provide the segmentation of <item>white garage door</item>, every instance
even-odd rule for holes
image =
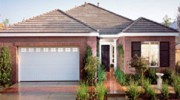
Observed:
[[[20,47],[19,50],[19,81],[75,81],[79,80],[79,52],[78,48],[74,47]]]

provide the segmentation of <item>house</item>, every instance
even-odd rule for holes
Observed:
[[[180,34],[179,32],[179,36],[176,37],[176,62],[180,61]],[[180,31],[180,29],[178,29],[178,23],[179,22],[175,21],[170,25],[170,27],[175,29],[179,31]]]
[[[55,10],[45,13],[41,15],[10,26],[6,29],[0,30],[0,46],[7,46],[10,48],[13,68],[13,82],[24,81],[78,81],[82,78],[83,62],[86,47],[89,46],[92,48],[93,54],[94,56],[98,56],[100,61],[105,67],[107,72],[109,70],[110,64],[113,64],[115,69],[119,66],[117,61],[118,56],[117,45],[123,45],[124,52],[124,66],[121,67],[125,73],[132,73],[134,70],[130,67],[128,62],[134,55],[138,55],[146,58],[147,62],[149,62],[149,67],[157,68],[159,70],[166,68],[175,69],[175,38],[178,34],[176,30],[162,25],[158,23],[145,18],[140,17],[136,20],[132,20],[117,14],[95,5],[88,3],[82,5],[69,10],[65,12],[59,10]]]

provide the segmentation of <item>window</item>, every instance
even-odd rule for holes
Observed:
[[[36,48],[36,52],[40,52],[42,50],[40,48]]]
[[[34,48],[29,48],[29,52],[34,52]]]
[[[73,53],[74,52],[78,52],[78,48],[72,48]]]
[[[43,52],[48,52],[49,50],[49,48],[43,48]]]
[[[58,48],[58,52],[63,52],[63,48]]]
[[[159,54],[159,50],[160,52],[159,47],[159,42],[142,42],[141,45],[141,56],[146,59],[146,60],[150,67],[159,67],[159,57],[160,59]]]
[[[50,48],[51,52],[56,52],[56,48],[51,48],[51,50]]]
[[[70,52],[72,50],[69,48],[65,48],[65,52]]]
[[[21,48],[21,52],[26,52],[28,50],[25,48]]]

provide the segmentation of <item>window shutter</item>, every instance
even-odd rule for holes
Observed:
[[[169,67],[169,55],[170,57],[169,50],[169,42],[160,42],[160,67]]]
[[[141,54],[141,42],[132,42],[131,47],[131,57],[135,57],[133,56],[138,55],[140,58]]]

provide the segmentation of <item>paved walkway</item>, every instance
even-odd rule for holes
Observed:
[[[0,92],[0,100],[75,100],[76,96],[76,90],[79,84],[80,83],[74,82],[24,82],[26,83],[22,83],[16,84],[9,88],[4,90],[1,94]]]
[[[125,88],[126,87],[121,86],[116,80],[117,79],[115,79],[113,74],[109,72],[107,72],[107,79],[104,83],[105,87],[106,87],[108,92],[111,93],[120,93],[124,92]]]

